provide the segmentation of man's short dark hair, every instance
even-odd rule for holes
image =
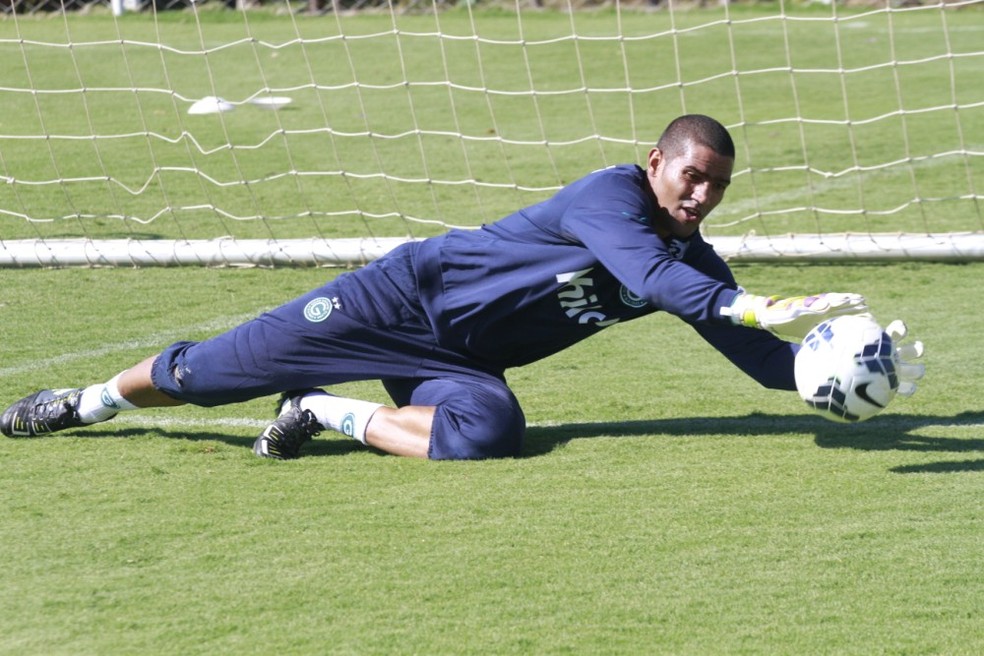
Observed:
[[[734,143],[727,129],[715,119],[704,115],[695,114],[681,116],[675,119],[667,126],[656,145],[666,156],[672,157],[681,154],[690,143],[704,146],[723,156],[735,158],[735,148]]]

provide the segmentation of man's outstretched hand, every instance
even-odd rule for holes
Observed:
[[[809,296],[801,296],[785,298],[760,296],[744,293],[736,298],[731,308],[731,318],[733,323],[766,330],[785,339],[801,341],[811,329],[821,322],[838,316],[849,315],[869,315],[868,307],[863,296],[852,293],[825,293]]]

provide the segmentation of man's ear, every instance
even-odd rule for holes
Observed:
[[[659,165],[663,160],[663,155],[660,149],[654,147],[650,152],[648,158],[648,164],[647,173],[651,175],[654,174]]]

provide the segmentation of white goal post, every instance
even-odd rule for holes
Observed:
[[[354,266],[376,258],[398,244],[456,228],[477,227],[544,198],[590,170],[622,163],[641,163],[668,121],[682,113],[709,113],[729,127],[739,148],[732,188],[702,229],[719,252],[732,261],[793,261],[982,260],[984,248],[984,0],[912,3],[777,2],[769,4],[652,2],[573,5],[570,1],[476,2],[184,2],[167,10],[164,3],[0,0],[0,266]]]

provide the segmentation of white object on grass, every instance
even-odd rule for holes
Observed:
[[[279,109],[291,103],[292,101],[291,97],[281,96],[269,96],[265,97],[258,97],[249,101],[254,105],[266,109],[274,110]]]
[[[202,115],[228,112],[235,109],[235,105],[219,97],[211,96],[207,96],[197,101],[189,108],[188,113],[192,115]]]

